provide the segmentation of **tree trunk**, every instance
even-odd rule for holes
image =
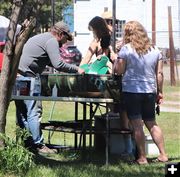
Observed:
[[[19,62],[20,56],[22,52],[22,49],[30,34],[35,26],[36,22],[36,17],[34,17],[38,14],[41,7],[44,2],[44,0],[37,0],[35,7],[33,10],[33,15],[31,18],[29,25],[22,31],[17,39],[16,45],[14,47],[13,43],[17,24],[20,13],[22,8],[24,4],[21,0],[16,0],[13,5],[9,28],[8,33],[7,32],[8,39],[5,46],[4,55],[3,65],[2,72],[0,78],[0,129],[0,133],[1,133],[5,134],[6,118],[7,113],[9,104],[10,102],[12,90],[16,77]],[[4,144],[3,140],[0,139],[0,146],[3,146]]]
[[[13,61],[13,53],[14,49],[13,44],[18,18],[23,4],[20,2],[15,2],[13,5],[11,18],[7,35],[7,39],[4,52],[3,68],[2,69],[0,81],[1,82],[0,89],[0,131],[1,133],[5,133],[6,118],[5,118],[6,116],[9,103],[9,97],[11,96],[8,96],[9,84],[9,80],[11,69],[11,68]]]

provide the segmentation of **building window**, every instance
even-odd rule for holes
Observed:
[[[122,37],[124,26],[126,22],[125,20],[118,20],[116,24],[117,26],[116,32],[116,36],[117,38]]]

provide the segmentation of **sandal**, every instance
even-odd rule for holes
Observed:
[[[146,161],[142,162],[144,161],[140,162],[136,160],[133,160],[129,162],[130,165],[134,165],[132,164],[137,165],[147,165],[148,163],[148,161]]]
[[[153,160],[152,161],[152,162],[157,163],[164,163],[168,162],[168,160],[164,161],[161,160],[157,158]]]
[[[137,161],[135,162],[139,165],[144,165],[148,164],[148,161]]]

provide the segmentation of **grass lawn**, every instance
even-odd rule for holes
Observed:
[[[29,171],[25,176],[30,177],[36,177],[34,176],[43,177],[87,177],[120,177],[118,176],[125,177],[145,177],[143,176],[152,177],[164,177],[165,169],[165,164],[161,163],[149,163],[148,165],[140,166],[135,164],[131,164],[119,157],[111,155],[110,158],[110,165],[108,166],[105,165],[105,157],[99,154],[95,153],[91,154],[93,156],[91,161],[87,160],[82,160],[80,152],[70,151],[65,151],[56,155],[40,156],[36,157],[36,167]],[[179,120],[180,113],[169,113],[163,112],[156,118],[164,133],[166,149],[169,156],[170,162],[180,162],[180,131],[179,127],[180,119]],[[13,129],[9,130],[10,126],[14,127],[14,120],[10,122],[8,121],[9,128],[6,130],[12,135]],[[57,134],[54,139],[61,139]],[[150,156],[149,159],[156,158]],[[10,175],[4,176],[6,177]]]
[[[129,163],[128,161],[117,155],[110,155],[110,163],[107,167],[105,164],[105,156],[96,152],[87,153],[86,159],[82,160],[81,152],[71,151],[63,151],[55,155],[39,156],[41,155],[35,157],[36,166],[25,174],[22,174],[22,176],[31,177],[93,177],[145,177],[165,177],[165,164],[161,163],[150,163],[147,165],[140,166],[136,164]],[[161,112],[160,116],[157,116],[157,121],[163,131],[165,139],[165,145],[169,158],[170,162],[180,162],[180,113]],[[73,120],[73,115],[72,111],[73,107],[73,103],[62,103],[58,102],[55,106],[55,109],[53,113],[53,119],[68,120]],[[15,137],[15,107],[13,102],[11,102],[8,113],[7,118],[6,134],[10,137]],[[175,87],[170,87],[168,81],[165,81],[164,93],[166,101],[176,101],[180,102],[179,91],[180,86],[179,84]],[[73,136],[66,133],[55,133],[53,136],[53,143],[64,144],[66,143],[72,145],[73,143]],[[43,117],[42,121],[45,122],[49,119],[52,108],[52,102],[43,102]],[[9,174],[5,175],[0,173],[0,177],[17,177],[15,174],[11,175]],[[45,143],[48,139],[48,132],[44,130]],[[147,157],[151,160],[156,158],[152,156]]]
[[[149,163],[149,165],[140,166],[135,164],[131,164],[119,157],[111,155],[110,158],[110,165],[108,166],[104,165],[105,159],[103,155],[103,158],[100,154],[94,153],[96,154],[92,154],[92,161],[85,160],[83,161],[80,157],[80,153],[72,152],[63,152],[53,157],[51,156],[41,157],[43,156],[37,158],[37,167],[26,175],[31,177],[33,172],[35,176],[62,177],[104,177],[145,177],[143,176],[152,177],[164,177],[165,169],[165,164],[161,163]],[[164,112],[157,118],[158,122],[162,128],[165,136],[165,140],[166,148],[169,158],[171,162],[180,162],[180,146],[179,142],[180,142],[179,118],[180,113],[166,113]],[[149,159],[156,158],[150,156]]]

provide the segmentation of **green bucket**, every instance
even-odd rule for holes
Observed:
[[[107,56],[103,56],[99,59],[97,59],[91,64],[84,64],[80,66],[81,68],[85,70],[85,73],[90,74],[101,74],[99,75],[107,74],[108,70],[107,61],[108,63],[109,59]]]

